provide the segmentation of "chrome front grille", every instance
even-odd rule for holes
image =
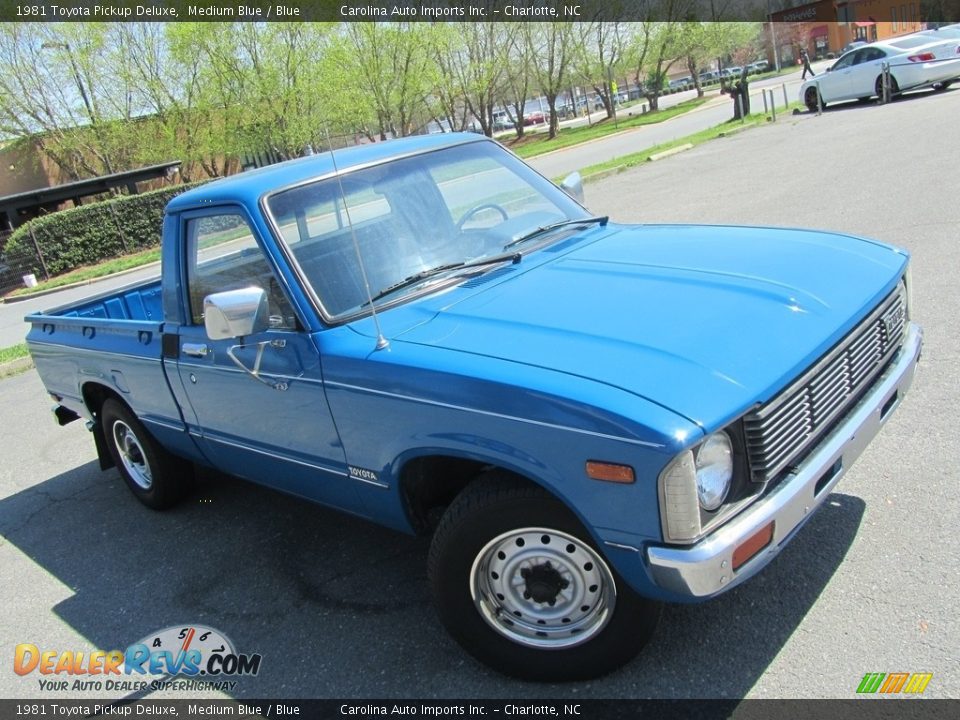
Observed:
[[[763,482],[773,479],[784,469],[796,463],[830,426],[850,408],[878,374],[902,343],[906,322],[906,290],[903,282],[862,322],[833,349],[798,380],[766,404],[745,416],[744,425],[751,476],[754,481]]]

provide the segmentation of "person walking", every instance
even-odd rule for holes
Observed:
[[[808,53],[806,48],[801,48],[800,53],[801,59],[803,66],[802,80],[805,80],[808,72],[809,72],[811,77],[815,77],[815,74],[811,67]]]

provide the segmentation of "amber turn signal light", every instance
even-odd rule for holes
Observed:
[[[776,522],[772,521],[762,528],[734,550],[732,561],[732,568],[735,571],[769,545],[772,539],[775,523]]]
[[[586,473],[588,477],[597,480],[620,483],[633,483],[635,480],[635,474],[632,467],[625,465],[616,464],[597,461],[586,461]]]

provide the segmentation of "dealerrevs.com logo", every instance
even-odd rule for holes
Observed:
[[[171,626],[152,634],[122,650],[84,652],[43,649],[32,643],[17,644],[14,654],[14,672],[21,676],[38,675],[39,689],[43,691],[79,690],[133,692],[143,690],[233,690],[237,684],[236,678],[257,675],[263,658],[259,653],[248,654],[238,653],[229,639],[219,631],[202,625]]]

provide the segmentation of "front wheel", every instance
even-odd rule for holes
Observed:
[[[472,655],[500,672],[523,679],[547,681],[583,680],[604,675],[631,660],[649,640],[660,616],[661,604],[641,597],[631,590],[603,558],[575,517],[557,500],[539,488],[522,484],[503,474],[490,473],[475,482],[457,498],[444,515],[434,537],[429,558],[430,581],[440,617],[450,634]]]
[[[177,503],[187,491],[192,472],[190,464],[186,461],[174,456],[160,446],[131,411],[119,401],[110,398],[105,401],[100,412],[103,432],[110,455],[128,487],[141,502],[153,509],[165,509]]]
[[[896,78],[891,73],[890,78],[890,97],[891,99],[898,95],[900,91]],[[883,99],[883,74],[877,77],[875,84],[875,92],[878,98],[882,101]]]
[[[804,102],[807,108],[811,112],[817,112],[821,107],[825,107],[826,105],[821,98],[818,104],[818,91],[815,86],[811,86],[805,91],[804,98]]]

